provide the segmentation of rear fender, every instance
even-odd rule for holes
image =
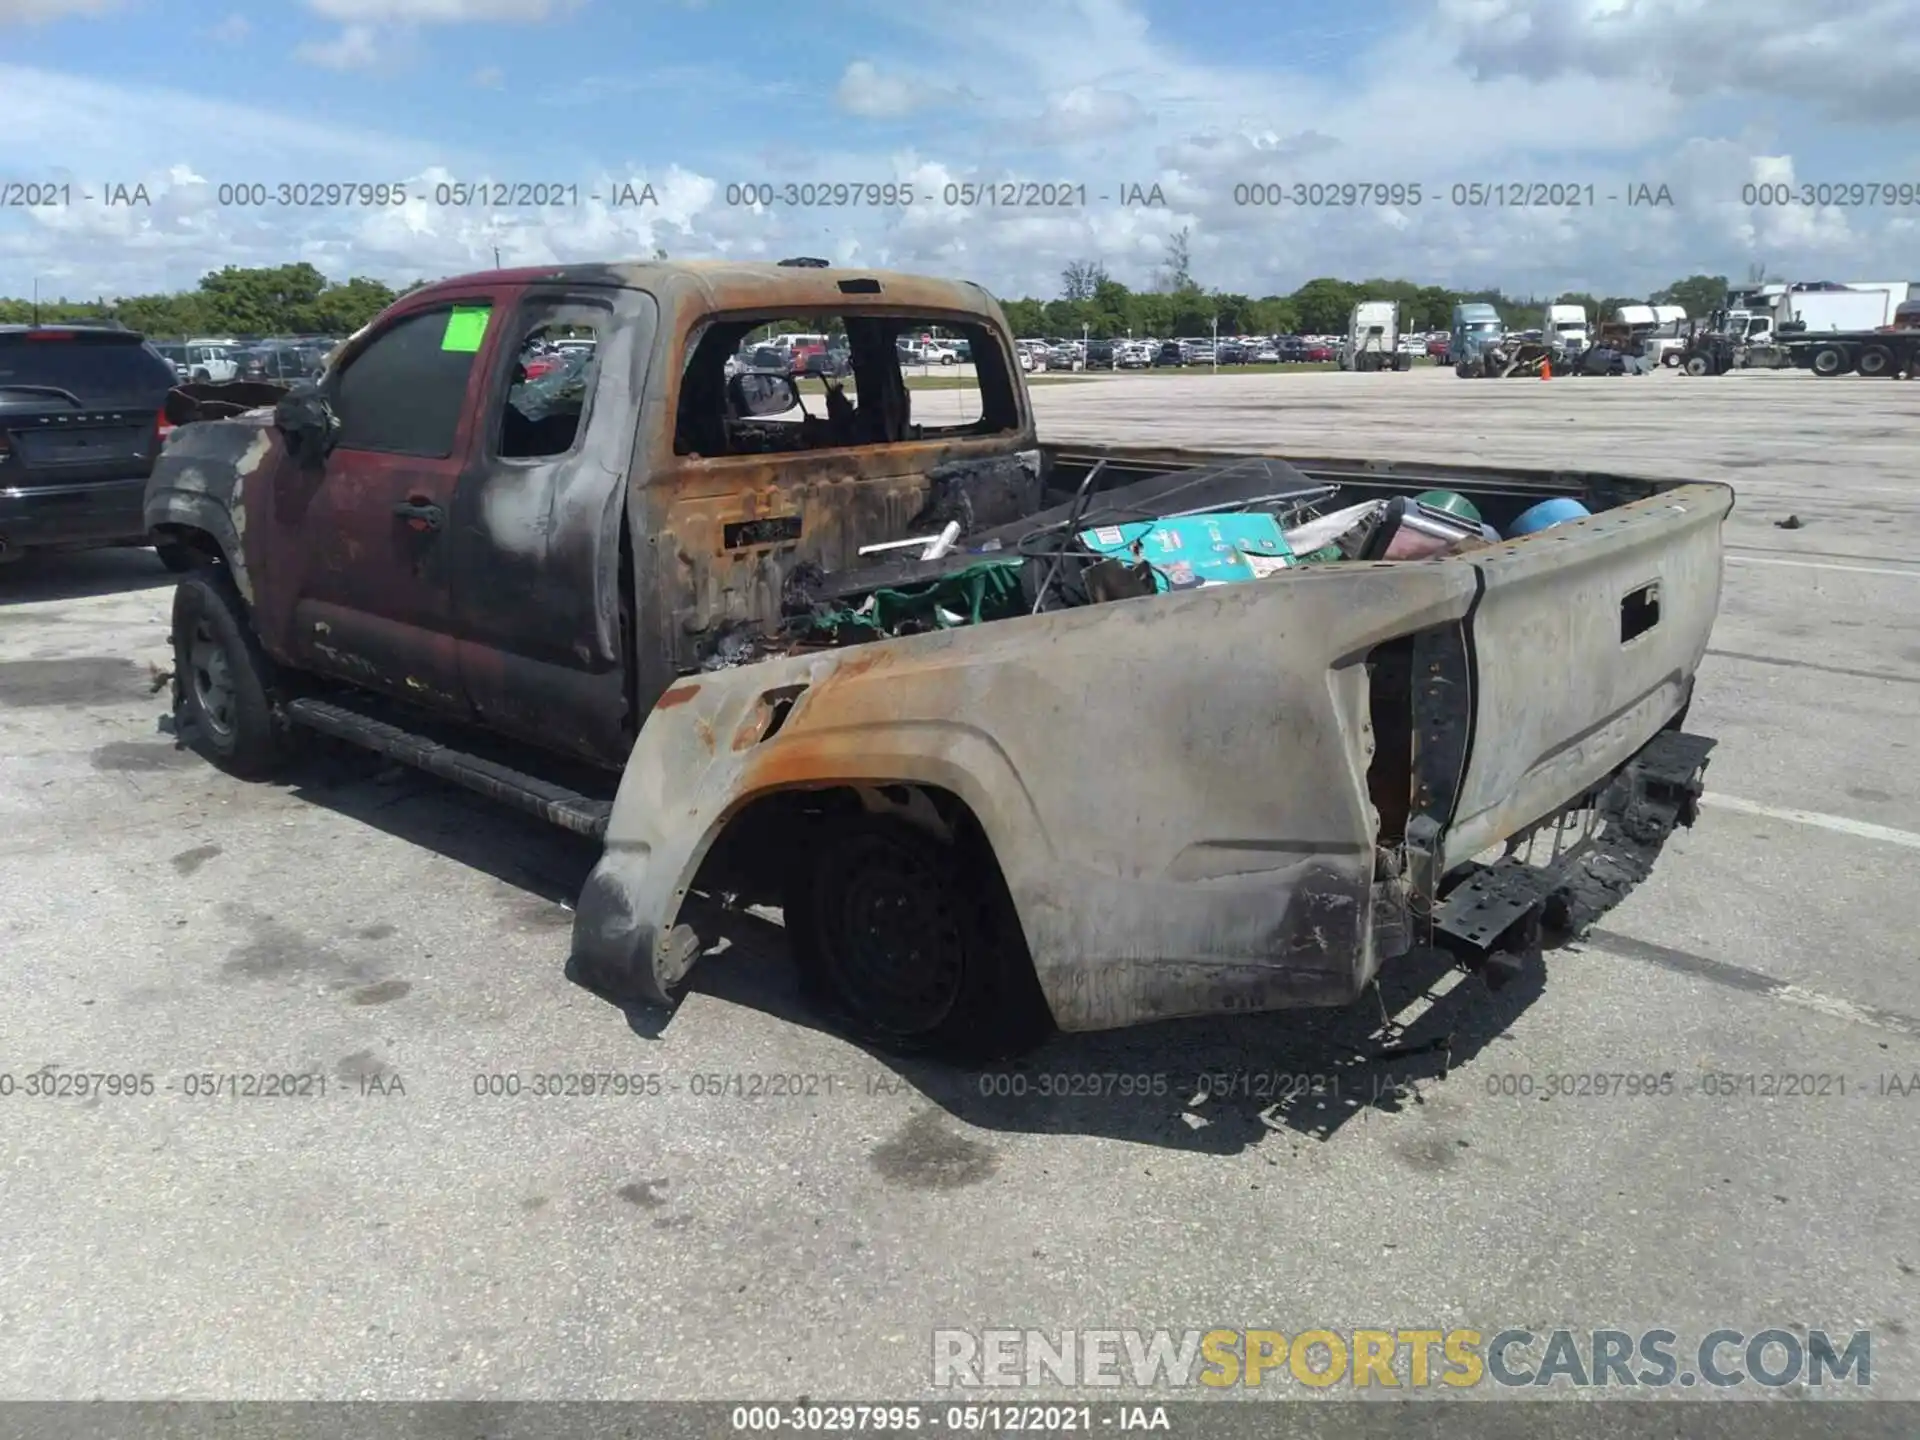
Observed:
[[[950,792],[972,810],[1005,878],[1043,992],[1062,1029],[1100,1029],[1166,1016],[1345,1002],[1370,979],[1392,926],[1379,905],[1379,818],[1368,795],[1373,739],[1367,657],[1382,642],[1464,618],[1477,588],[1469,563],[1324,567],[1275,580],[1104,604],[687,676],[663,695],[641,730],[614,805],[603,857],[582,895],[573,936],[583,968],[627,981],[633,993],[666,1000],[699,941],[677,921],[700,864],[731,818],[756,799],[780,791],[907,782]]]

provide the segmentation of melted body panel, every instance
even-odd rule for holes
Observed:
[[[1682,710],[1717,607],[1721,522],[1733,502],[1727,486],[1591,481],[1587,493],[1647,494],[1582,525],[1436,561],[1315,567],[1250,584],[1135,599],[742,666],[673,689],[642,730],[615,804],[604,855],[579,903],[575,953],[643,993],[665,994],[699,944],[678,917],[702,861],[732,817],[771,792],[894,782],[951,792],[975,814],[998,860],[1053,1019],[1065,1030],[1101,1029],[1174,1016],[1347,1003],[1412,937],[1412,917],[1472,855],[1575,803],[1618,771]],[[1388,671],[1371,660],[1413,640],[1407,765],[1378,771],[1373,688]],[[1382,773],[1434,827],[1432,864],[1417,864],[1375,802]],[[1622,599],[1662,586],[1661,621],[1623,640]],[[764,743],[773,702],[792,705]]]

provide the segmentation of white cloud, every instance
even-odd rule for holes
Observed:
[[[1153,117],[1141,100],[1124,91],[1083,85],[1074,87],[1051,98],[1039,120],[1035,137],[1057,144],[1067,144],[1122,134],[1150,123]]]
[[[0,0],[0,24],[40,22],[70,16],[88,16],[102,14],[117,8],[120,0]]]
[[[574,0],[307,0],[308,8],[323,17],[344,22],[377,22],[385,24],[452,24],[476,22],[541,22],[552,16],[576,8]]]
[[[928,78],[903,71],[881,71],[872,61],[856,60],[847,66],[836,89],[835,98],[840,108],[850,114],[868,118],[900,118],[922,110],[954,104],[961,93]]]
[[[208,37],[220,43],[231,44],[241,43],[250,35],[252,27],[244,15],[237,13],[230,13],[207,30]]]
[[[1474,73],[1548,79],[1567,74],[1650,77],[1681,93],[1747,92],[1802,100],[1837,118],[1881,123],[1920,118],[1920,16],[1912,0],[1847,0],[1842,4],[1811,6],[1799,0],[1666,0],[1660,4],[1607,0],[1441,0],[1441,19],[1462,60]]]
[[[192,283],[207,267],[308,259],[331,275],[372,274],[395,281],[490,267],[494,245],[513,264],[671,254],[773,259],[799,254],[967,276],[1002,294],[1053,293],[1067,261],[1093,257],[1129,285],[1150,283],[1170,232],[1190,227],[1193,271],[1203,284],[1255,294],[1289,290],[1314,275],[1387,276],[1524,291],[1642,292],[1703,268],[1739,276],[1753,263],[1805,278],[1906,272],[1913,252],[1913,212],[1743,206],[1742,184],[1811,173],[1807,156],[1838,148],[1805,111],[1787,134],[1747,124],[1755,112],[1699,102],[1684,83],[1687,56],[1671,47],[1612,74],[1606,44],[1543,42],[1524,0],[1436,0],[1397,28],[1311,37],[1354,62],[1201,63],[1153,28],[1128,0],[980,0],[937,10],[873,0],[872,58],[849,64],[836,85],[841,108],[870,119],[911,119],[913,145],[879,150],[843,123],[844,144],[749,126],[748,150],[663,169],[657,150],[619,165],[588,147],[609,132],[589,115],[542,117],[555,153],[582,154],[546,179],[579,179],[579,206],[492,212],[430,205],[432,176],[529,178],[496,153],[454,156],[444,147],[269,114],[205,96],[0,68],[9,126],[0,128],[0,170],[12,174],[53,154],[79,178],[159,176],[153,212],[0,217],[0,293],[17,293],[29,273],[56,273],[72,293],[141,291]],[[219,208],[214,193],[220,180],[307,174],[384,180],[414,177],[414,199],[394,209],[305,212]],[[625,96],[773,94],[758,78],[718,61],[557,82],[554,99],[620,104]],[[727,204],[729,181],[909,182],[917,199],[906,207]],[[1421,184],[1421,204],[1266,207],[1235,202],[1235,185],[1298,182]],[[1085,206],[944,205],[948,184],[1001,179],[1086,183]],[[315,0],[384,47],[383,22],[497,18],[489,5],[434,4]],[[1570,208],[1453,205],[1453,184],[1523,181],[1593,187],[1594,204]],[[1747,25],[1740,42],[1762,55],[1804,34],[1772,0],[1753,0],[1766,25]],[[1645,25],[1646,7],[1567,1],[1582,26]],[[616,182],[653,186],[658,203],[636,209],[607,203]],[[1628,207],[1622,197],[1637,183],[1670,189],[1672,208]],[[888,66],[886,54],[938,54],[942,68],[929,76]],[[1661,14],[1705,25],[1706,7],[1675,0]],[[1119,203],[1133,186],[1159,189],[1153,204]]]
[[[391,57],[391,51],[382,44],[379,34],[372,26],[361,24],[346,25],[332,40],[303,42],[295,49],[299,58],[324,68],[341,71],[374,69]]]
[[[472,83],[482,88],[493,89],[501,89],[504,82],[504,72],[500,66],[485,66],[475,71],[471,77]]]

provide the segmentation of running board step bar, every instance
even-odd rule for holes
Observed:
[[[590,839],[604,839],[612,808],[611,802],[594,798],[457,749],[331,701],[304,697],[290,700],[283,706],[286,720],[392,758]]]

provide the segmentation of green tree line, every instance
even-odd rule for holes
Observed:
[[[1537,326],[1548,302],[1583,305],[1598,320],[1626,303],[1678,303],[1697,317],[1725,303],[1727,277],[1694,275],[1648,297],[1598,296],[1574,292],[1542,297],[1513,297],[1494,290],[1460,291],[1398,279],[1311,279],[1290,294],[1254,297],[1203,288],[1190,273],[1185,235],[1172,238],[1165,268],[1156,288],[1136,291],[1109,277],[1096,261],[1076,261],[1063,270],[1061,296],[1002,301],[1015,334],[1094,337],[1204,335],[1217,323],[1220,334],[1336,333],[1344,330],[1353,304],[1365,299],[1399,301],[1404,329],[1445,330],[1456,302],[1491,303],[1511,329]],[[111,320],[162,339],[199,334],[347,334],[365,323],[403,292],[364,276],[331,283],[316,267],[303,262],[279,267],[229,267],[205,275],[193,291],[88,301],[42,300],[37,310],[42,320]],[[0,299],[0,323],[22,323],[34,317],[33,301]]]
[[[1074,262],[1062,273],[1062,294],[1057,298],[1001,301],[1016,335],[1079,337],[1083,330],[1098,338],[1208,335],[1217,320],[1220,335],[1319,334],[1344,332],[1354,304],[1364,300],[1397,300],[1403,329],[1440,331],[1449,329],[1453,307],[1460,302],[1492,304],[1510,329],[1539,327],[1547,303],[1582,305],[1595,320],[1609,317],[1622,305],[1655,303],[1684,305],[1690,316],[1701,316],[1725,304],[1727,277],[1694,275],[1645,297],[1566,292],[1545,296],[1515,297],[1493,290],[1462,291],[1400,279],[1378,278],[1356,281],[1325,277],[1310,280],[1289,294],[1257,297],[1203,288],[1186,273],[1183,245],[1164,283],[1152,290],[1136,291],[1110,278],[1096,262]]]
[[[196,335],[348,334],[368,321],[400,294],[381,281],[360,277],[334,283],[308,262],[275,267],[228,267],[206,274],[192,291],[95,300],[41,299],[36,308],[41,321],[113,321],[157,338],[178,338]],[[0,323],[27,323],[35,317],[36,303],[29,299],[0,299]]]

